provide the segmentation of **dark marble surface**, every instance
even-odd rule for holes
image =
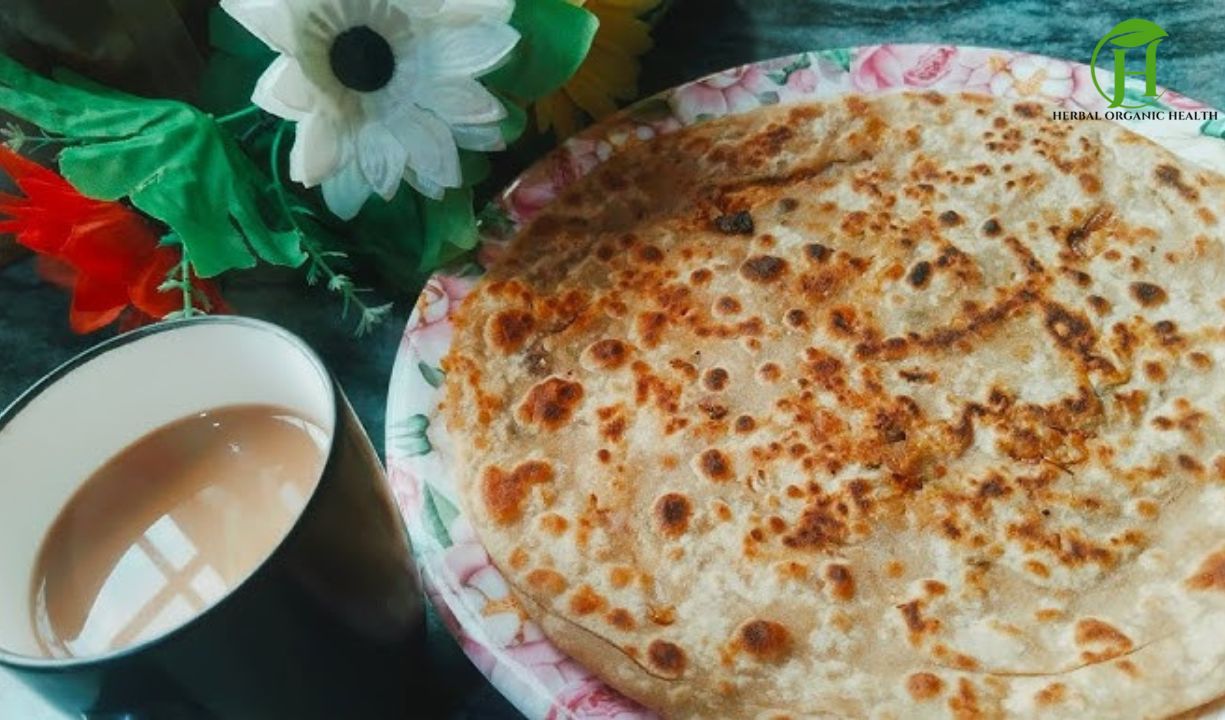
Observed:
[[[1118,22],[1138,14],[1159,24],[1171,35],[1162,45],[1158,82],[1221,108],[1225,101],[1225,4],[1217,0],[1169,0],[1141,5],[1124,1],[1042,2],[1031,0],[939,0],[932,2],[889,0],[680,0],[656,31],[657,48],[644,60],[643,91],[652,92],[725,67],[797,51],[878,42],[940,42],[1014,48],[1087,62],[1097,39]],[[385,389],[399,336],[413,298],[398,296],[395,315],[371,335],[357,342],[338,316],[338,305],[322,290],[304,288],[294,277],[237,278],[226,286],[226,295],[241,312],[275,321],[306,337],[336,372],[376,443],[381,445]],[[58,290],[39,282],[27,262],[0,271],[0,405],[5,404],[43,373],[95,341],[71,335],[66,326],[67,298]],[[463,719],[519,717],[469,665],[436,620],[430,619],[430,662],[418,717]],[[0,691],[0,717],[11,717],[5,709]],[[514,168],[503,168],[500,177],[510,176]]]

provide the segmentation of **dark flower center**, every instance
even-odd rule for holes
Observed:
[[[330,65],[337,79],[351,89],[363,92],[371,92],[386,86],[391,79],[395,69],[395,59],[392,49],[385,38],[367,26],[351,27],[339,34],[332,43],[329,54]]]

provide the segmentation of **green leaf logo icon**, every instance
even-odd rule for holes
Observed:
[[[1109,108],[1140,108],[1153,105],[1159,96],[1156,89],[1156,53],[1158,45],[1168,36],[1164,29],[1151,21],[1139,18],[1132,18],[1119,23],[1101,38],[1094,49],[1090,62],[1091,75],[1097,91],[1110,102]],[[1098,79],[1098,57],[1109,44],[1113,57],[1113,84],[1108,93]],[[1144,102],[1137,104],[1127,104],[1126,79],[1128,75],[1144,77],[1145,81]],[[1144,48],[1144,70],[1127,70],[1127,50]]]

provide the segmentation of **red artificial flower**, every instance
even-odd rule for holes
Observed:
[[[37,253],[40,273],[49,280],[73,290],[69,324],[76,333],[88,333],[108,325],[123,316],[124,328],[149,323],[183,308],[183,295],[177,290],[165,292],[157,289],[182,260],[177,248],[160,245],[153,228],[138,214],[121,203],[100,201],[83,196],[60,175],[0,145],[0,166],[24,193],[24,198],[0,193],[0,230],[14,235],[18,243]],[[225,312],[224,303],[213,284],[191,274],[191,283],[208,301],[210,312]]]

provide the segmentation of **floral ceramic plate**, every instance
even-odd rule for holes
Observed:
[[[567,718],[636,720],[655,716],[618,694],[553,646],[510,596],[507,584],[478,541],[460,506],[450,468],[446,430],[437,419],[443,374],[438,367],[452,340],[450,317],[482,271],[473,265],[431,278],[406,327],[391,380],[387,414],[386,452],[391,480],[411,535],[424,582],[432,601],[473,662],[505,696],[530,719]],[[1108,103],[1095,88],[1089,66],[1019,52],[941,45],[876,45],[857,48],[815,51],[735,68],[648,98],[563,144],[514,182],[483,215],[480,263],[489,264],[513,234],[570,184],[623,147],[711,118],[747,112],[762,105],[826,99],[852,93],[869,95],[904,89],[976,92],[1005,97],[1034,97],[1073,110],[1106,112]],[[1119,121],[1187,159],[1225,172],[1225,121],[1159,119]],[[1168,90],[1156,101],[1160,109],[1202,111],[1210,108]],[[1097,77],[1103,88],[1112,86],[1100,69]],[[1141,96],[1141,84],[1127,93]]]

